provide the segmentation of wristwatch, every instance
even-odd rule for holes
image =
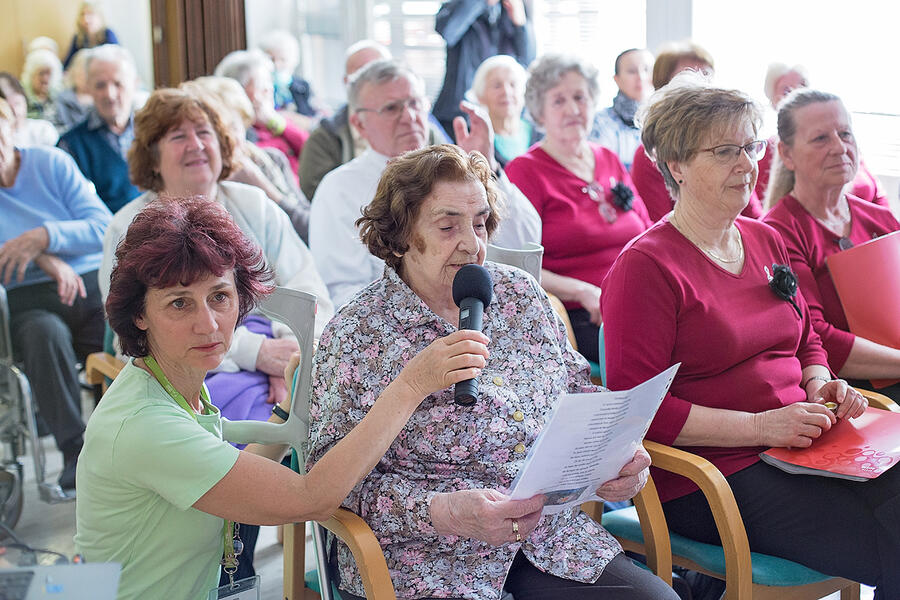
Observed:
[[[282,408],[277,404],[275,404],[272,409],[272,413],[281,419],[286,422],[289,418],[289,413]]]

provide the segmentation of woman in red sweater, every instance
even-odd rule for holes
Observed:
[[[610,150],[586,141],[592,126],[598,89],[596,69],[571,57],[550,54],[540,58],[532,64],[525,94],[526,105],[533,118],[545,132],[544,139],[507,165],[505,170],[509,178],[533,204],[542,220],[542,242],[545,248],[542,276],[542,286],[563,301],[571,322],[580,354],[597,363],[599,353],[600,283],[623,246],[649,226],[650,222],[642,200],[634,193],[631,178],[616,154]]]
[[[807,447],[840,418],[855,418],[866,410],[866,401],[843,380],[832,380],[821,343],[810,322],[809,311],[788,266],[789,255],[777,231],[759,221],[739,216],[750,199],[764,142],[757,139],[760,109],[742,92],[712,88],[695,74],[683,73],[655,95],[646,110],[642,135],[676,201],[674,211],[625,248],[604,282],[602,302],[609,385],[613,389],[627,389],[679,361],[682,365],[648,432],[648,439],[685,448],[710,460],[728,479],[744,520],[751,550],[788,558],[822,572],[878,586],[877,598],[900,598],[900,571],[895,566],[900,546],[900,468],[864,484],[822,477],[789,475],[760,461],[757,455],[768,447]],[[708,543],[719,543],[713,517],[701,492],[685,479],[659,471],[653,473],[670,528],[681,534]],[[836,418],[822,403],[838,402]]]
[[[773,191],[781,198],[763,220],[780,232],[786,244],[792,267],[797,274],[810,309],[812,324],[828,353],[829,368],[842,377],[862,379],[881,378],[900,378],[900,350],[879,344],[852,334],[825,261],[827,257],[849,247],[900,229],[900,224],[888,209],[845,193],[844,189],[855,177],[859,163],[857,146],[847,111],[838,96],[806,88],[795,91],[782,102],[778,117],[779,150],[774,170]],[[892,386],[892,395],[899,395],[900,387]]]

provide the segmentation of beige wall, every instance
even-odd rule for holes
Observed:
[[[31,40],[42,35],[55,39],[60,47],[60,59],[65,57],[75,31],[75,23],[81,0],[0,0],[0,71],[8,71],[19,77],[24,63],[24,49]],[[116,0],[101,0],[99,4],[104,13],[107,24],[117,35],[120,41],[134,56],[139,76],[144,86],[152,86],[153,76],[150,13],[149,1],[143,0],[120,1]]]
[[[11,72],[18,77],[21,73],[24,60],[24,49],[31,40],[42,35],[55,39],[59,46],[63,58],[68,50],[75,27],[75,22],[80,2],[76,0],[2,0],[0,15],[0,70]]]

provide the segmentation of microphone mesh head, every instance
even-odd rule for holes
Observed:
[[[464,298],[476,298],[482,301],[485,307],[491,303],[492,299],[492,280],[488,271],[482,266],[475,264],[469,264],[462,267],[457,273],[454,278],[452,286],[452,292],[454,301],[458,307]]]

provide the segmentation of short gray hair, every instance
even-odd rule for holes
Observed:
[[[489,57],[482,62],[474,73],[471,89],[472,93],[477,100],[484,94],[488,76],[495,70],[502,68],[511,71],[513,75],[523,87],[528,77],[527,73],[520,63],[510,56],[501,54]]]
[[[226,77],[237,80],[242,86],[246,86],[255,75],[261,72],[272,74],[274,66],[271,60],[265,53],[258,49],[251,50],[237,50],[226,55],[215,68],[214,76]]]
[[[645,150],[663,176],[666,186],[674,199],[680,197],[680,188],[667,166],[668,161],[687,162],[697,154],[706,136],[722,127],[748,120],[757,133],[762,121],[762,110],[754,100],[742,91],[714,87],[704,75],[692,70],[686,70],[676,75],[671,82],[654,93],[646,105],[639,110],[636,121],[641,127],[641,137]]]
[[[367,84],[380,85],[405,76],[410,81],[420,94],[424,94],[424,82],[412,70],[397,61],[393,60],[380,60],[372,62],[364,66],[351,76],[348,86],[348,104],[350,113],[354,113],[359,107],[359,99],[362,88]]]
[[[86,73],[90,73],[91,64],[96,61],[115,64],[126,69],[131,77],[136,79],[137,75],[137,71],[133,57],[130,51],[120,45],[114,44],[105,44],[90,49],[84,63],[84,68]]]
[[[799,88],[794,90],[783,99],[778,106],[777,129],[779,140],[787,146],[792,147],[795,140],[797,125],[795,117],[798,110],[813,104],[828,102],[839,102],[843,106],[841,99],[837,95],[809,88]],[[779,200],[793,189],[796,180],[794,172],[785,166],[780,156],[776,155],[773,161],[771,173],[764,201],[764,206],[767,210],[777,204]]]
[[[546,54],[533,62],[529,68],[529,75],[525,91],[525,104],[528,111],[535,122],[541,125],[543,118],[543,104],[547,91],[559,84],[563,77],[570,72],[576,72],[585,79],[592,100],[595,105],[599,97],[598,70],[592,65],[574,56],[559,54]]]

